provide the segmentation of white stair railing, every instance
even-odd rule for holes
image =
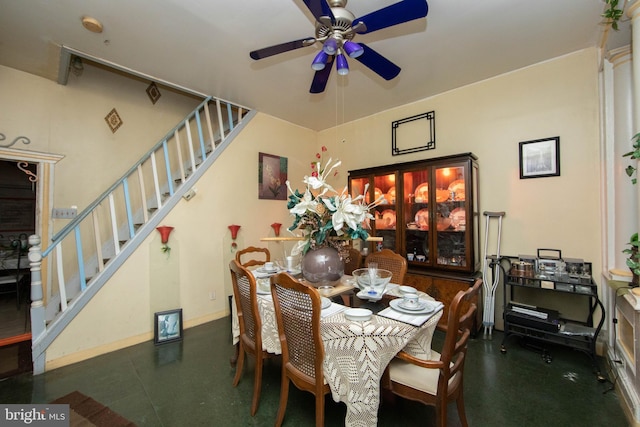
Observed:
[[[53,236],[45,250],[41,249],[39,236],[30,236],[31,287],[32,349],[35,375],[44,372],[45,350],[129,256],[179,201],[255,114],[255,112],[219,99],[207,98],[150,150],[119,179],[72,221]],[[41,264],[47,258],[49,270],[45,287],[41,273]]]

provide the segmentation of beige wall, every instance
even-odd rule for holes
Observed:
[[[346,185],[347,170],[471,151],[479,157],[481,210],[507,211],[504,224],[502,253],[514,255],[535,253],[536,248],[559,248],[565,256],[580,257],[594,262],[594,277],[600,277],[599,136],[599,107],[597,57],[595,49],[589,49],[502,76],[452,91],[319,133],[261,114],[257,116],[217,161],[215,166],[196,184],[198,195],[189,202],[183,200],[162,223],[176,227],[171,236],[171,257],[158,256],[160,243],[156,233],[151,236],[50,348],[46,354],[50,368],[151,338],[153,333],[152,315],[158,308],[154,295],[165,292],[171,296],[162,303],[183,307],[186,327],[226,315],[230,283],[227,265],[233,255],[228,225],[233,223],[242,225],[238,239],[239,247],[261,244],[259,237],[272,235],[270,223],[281,222],[285,228],[291,223],[284,201],[260,201],[257,196],[257,163],[259,151],[289,158],[289,177],[294,188],[298,187],[319,146],[328,146],[328,154],[343,161],[335,186]],[[436,113],[437,149],[410,155],[391,156],[391,121],[432,110]],[[520,180],[518,172],[518,142],[560,135],[561,177]],[[0,67],[0,85],[6,75],[10,75],[16,92],[33,97],[41,91],[54,93],[67,90],[47,81]],[[57,123],[64,118],[51,117],[51,108],[38,108],[37,114],[48,123],[37,128],[33,135],[45,135],[48,145],[37,149],[60,151],[53,144],[68,127]],[[29,129],[28,102],[23,102],[21,114],[13,114],[10,129]],[[124,171],[142,152],[143,148],[130,160],[122,160]],[[278,256],[282,244],[269,243],[270,250]],[[344,103],[357,102],[357,96],[350,96],[347,86]],[[100,109],[100,121],[110,109]],[[209,300],[210,292],[215,292],[216,300]],[[112,148],[124,146],[113,140]],[[56,138],[47,136],[54,129]],[[72,204],[69,195],[64,203]]]
[[[182,200],[162,223],[176,227],[170,237],[171,254],[168,258],[160,253],[160,240],[157,233],[152,234],[47,351],[48,369],[153,338],[153,312],[181,307],[186,328],[228,315],[228,295],[232,294],[228,264],[235,257],[228,225],[233,224],[242,225],[237,239],[238,247],[261,245],[260,238],[274,235],[270,225],[275,221],[287,226],[290,222],[285,201],[258,200],[258,152],[288,157],[288,173],[292,180],[300,180],[307,171],[308,162],[316,147],[316,132],[259,113],[224,152],[209,172],[195,184],[197,195],[189,201]],[[158,293],[171,295],[163,302],[169,306],[155,305]],[[269,247],[276,257],[281,244],[271,243]],[[215,292],[215,300],[210,299],[210,292]],[[158,268],[166,274],[157,274]]]
[[[346,183],[347,170],[461,153],[470,151],[478,156],[480,168],[480,211],[506,211],[503,226],[501,253],[505,255],[535,254],[538,248],[558,248],[565,257],[583,258],[594,263],[593,277],[601,277],[600,162],[599,144],[600,136],[597,50],[588,49],[442,94],[372,116],[319,134],[319,143],[328,147],[330,153],[343,160],[343,178]],[[407,155],[391,156],[391,122],[429,111],[435,111],[436,133],[436,149]],[[519,180],[518,142],[556,136],[560,136],[561,176]],[[495,252],[496,236],[490,236],[489,241]],[[344,98],[354,102],[358,97],[350,96],[348,90]],[[481,235],[484,241],[484,217]]]
[[[162,96],[155,105],[151,103],[145,91],[149,83],[124,77],[86,64],[82,76],[70,75],[68,84],[64,86],[23,72],[0,66],[0,91],[3,101],[0,106],[0,130],[9,140],[18,135],[25,135],[31,139],[31,145],[17,144],[13,148],[60,154],[65,156],[56,167],[54,198],[55,206],[64,207],[75,205],[82,209],[98,197],[105,189],[119,178],[147,151],[203,100],[160,88]],[[109,129],[104,118],[115,107],[124,122],[115,134]],[[61,221],[57,226],[65,226],[67,221]]]

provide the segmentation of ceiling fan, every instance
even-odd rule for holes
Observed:
[[[428,8],[426,0],[403,0],[358,18],[345,8],[348,0],[302,0],[316,19],[315,37],[309,37],[272,46],[250,52],[250,58],[257,60],[304,47],[310,46],[318,42],[322,43],[322,49],[314,58],[310,68],[316,71],[310,89],[310,93],[320,93],[324,91],[332,69],[331,64],[335,61],[338,74],[345,75],[349,72],[348,64],[345,55],[358,61],[386,80],[394,79],[402,71],[399,67],[363,43],[352,42],[355,35],[368,33],[427,16]]]

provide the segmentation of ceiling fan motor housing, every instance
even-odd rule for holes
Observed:
[[[354,15],[343,7],[332,7],[331,9],[335,19],[331,24],[328,19],[323,22],[317,21],[315,34],[318,41],[323,41],[330,37],[335,37],[341,40],[352,40],[356,33],[352,32],[352,24],[355,19]],[[346,1],[336,1],[335,3],[342,3],[346,4]]]

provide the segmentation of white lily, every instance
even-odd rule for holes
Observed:
[[[317,199],[313,199],[312,195],[309,190],[307,190],[297,204],[293,208],[289,209],[292,214],[303,215],[306,211],[315,212],[317,207],[318,203]]]

